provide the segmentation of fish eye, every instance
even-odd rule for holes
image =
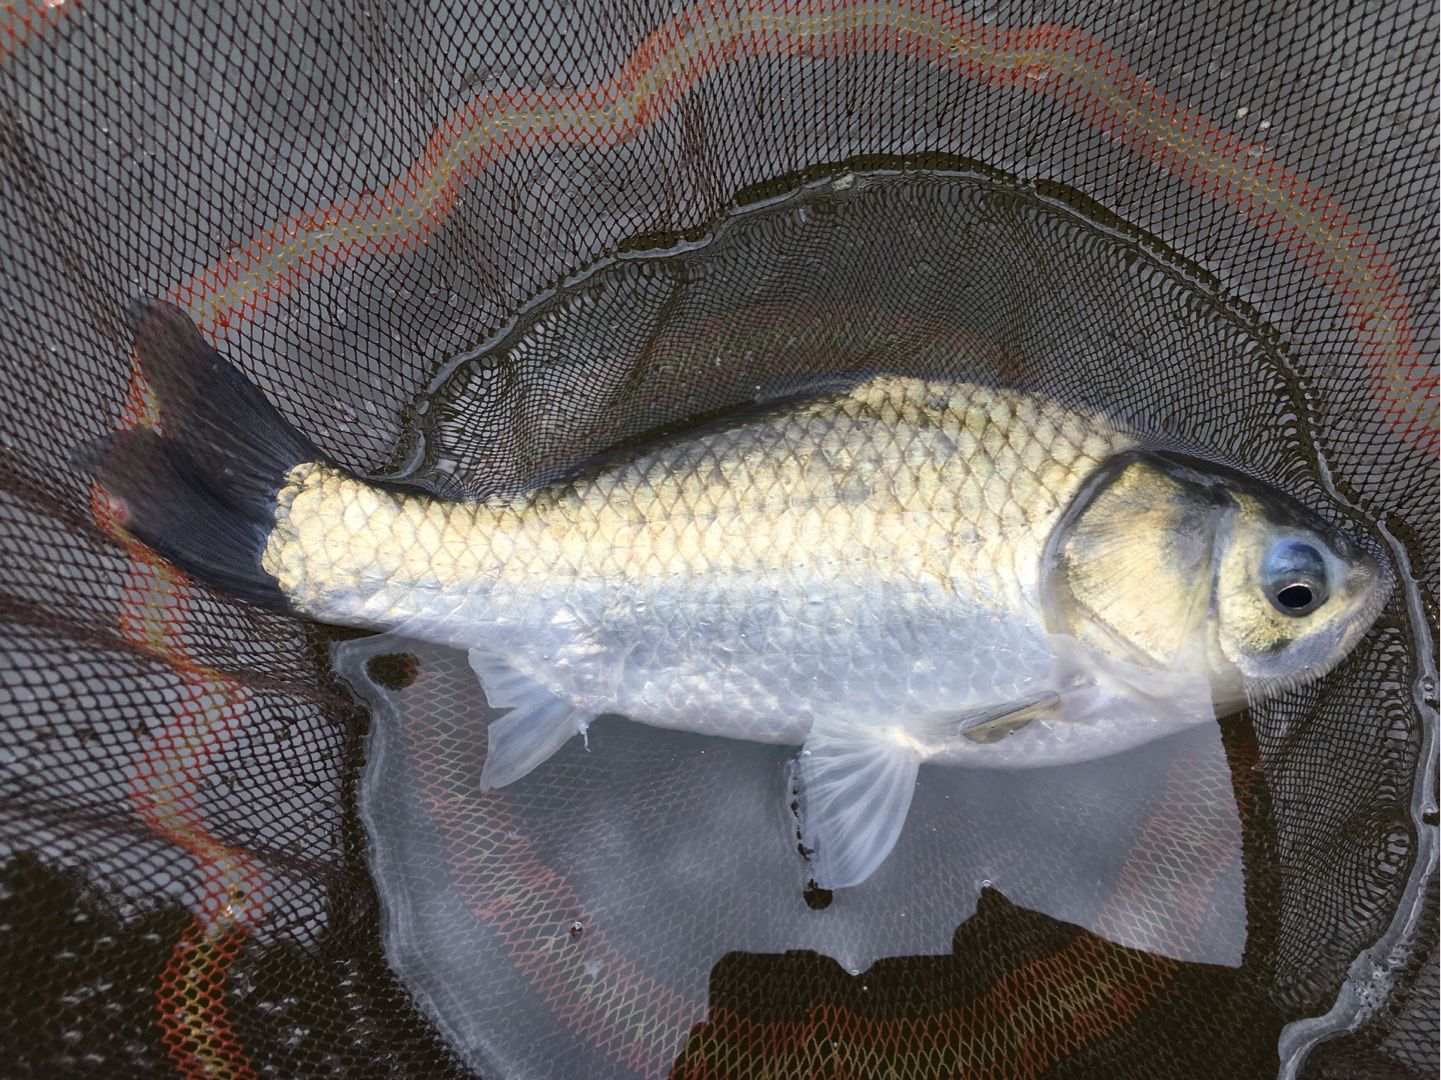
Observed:
[[[1319,552],[1309,544],[1292,541],[1285,541],[1274,546],[1266,556],[1263,566],[1264,587],[1273,605],[1284,614],[1297,617],[1306,615],[1323,605],[1328,597],[1324,560]]]
[[[1307,608],[1311,605],[1314,599],[1314,594],[1312,590],[1307,584],[1298,582],[1283,588],[1276,594],[1276,599],[1281,606],[1287,610],[1296,611]]]

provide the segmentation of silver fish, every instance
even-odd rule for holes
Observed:
[[[172,307],[146,303],[134,311],[138,353],[168,433],[122,432],[89,457],[130,531],[197,578],[249,600],[326,622],[396,631],[466,650],[491,705],[509,710],[490,725],[482,783],[499,787],[524,777],[603,712],[652,725],[800,747],[792,775],[814,880],[831,889],[864,882],[890,851],[904,823],[921,762],[1007,767],[1045,766],[1114,754],[1321,676],[1346,655],[1370,626],[1391,588],[1387,572],[1353,542],[1278,492],[1229,469],[1154,447],[1105,418],[1019,391],[884,375],[608,459],[525,496],[459,502],[357,477],[320,455]]]

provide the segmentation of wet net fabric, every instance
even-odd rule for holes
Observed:
[[[1313,1077],[1431,1075],[1436,1046],[1435,811],[1431,635],[1436,625],[1435,13],[1426,4],[1319,5],[1296,17],[1263,5],[853,3],[355,6],[215,3],[165,6],[22,0],[0,9],[0,381],[0,964],[0,1051],[15,1075],[475,1075],[480,1057],[428,1012],[385,945],[362,791],[374,707],[333,674],[331,635],[197,589],[123,536],[67,461],[75,447],[121,426],[162,422],[134,373],[120,306],[132,296],[169,296],[325,451],[356,470],[415,470],[478,490],[531,481],[602,446],[843,365],[975,371],[1170,417],[1192,437],[1348,520],[1412,580],[1342,670],[1222,731],[1230,777],[1181,770],[1120,864],[1227,794],[1241,809],[1247,948],[1239,965],[1176,960],[1177,948],[1133,949],[984,889],[945,950],[882,959],[861,979],[814,953],[736,952],[713,966],[704,999],[680,1001],[661,981],[598,983],[574,957],[598,938],[566,905],[566,830],[510,836],[501,808],[473,804],[480,742],[465,739],[474,693],[437,658],[378,651],[371,676],[429,719],[413,761],[449,845],[436,849],[432,873],[471,891],[473,920],[512,941],[515,962],[494,972],[496,1028],[526,999],[549,1057],[616,1075],[1273,1075],[1284,1060]],[[617,970],[651,972],[650,944],[692,932],[680,907],[617,947]],[[684,251],[735,198],[772,203],[735,225],[733,242]],[[506,855],[504,889],[454,860],[482,842]],[[1203,912],[1213,895],[1200,857],[1177,865]],[[560,300],[533,300],[623,247]]]

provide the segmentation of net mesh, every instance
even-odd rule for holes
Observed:
[[[332,673],[326,633],[198,589],[123,536],[66,461],[76,446],[125,424],[156,422],[119,318],[130,296],[170,296],[327,454],[360,471],[422,461],[480,489],[534,478],[597,447],[835,365],[980,366],[1064,393],[1169,410],[1190,435],[1352,521],[1413,581],[1342,670],[1225,733],[1245,839],[1247,954],[1238,968],[1185,962],[1116,944],[986,892],[945,955],[885,959],[858,980],[814,954],[734,953],[713,967],[706,999],[683,1010],[661,992],[603,1014],[562,968],[539,998],[551,1054],[620,1075],[1270,1075],[1286,1060],[1308,1076],[1431,1075],[1436,1055],[1434,828],[1432,756],[1436,606],[1436,14],[1430,5],[1336,3],[1285,14],[1268,4],[817,2],[351,6],[213,2],[171,6],[17,0],[0,8],[0,357],[0,615],[5,627],[0,662],[0,1050],[16,1075],[473,1075],[479,1058],[442,1031],[385,947],[359,792],[371,713]],[[607,253],[697,237],[737,195],[783,200],[733,244],[592,271],[590,305],[526,304]],[[481,747],[445,737],[468,690],[424,656],[392,673],[445,748],[429,791],[463,800]],[[495,1025],[532,987],[497,969]],[[960,207],[938,170],[991,192],[981,211]],[[552,877],[519,879],[519,901],[543,909]],[[1237,298],[1197,316],[1188,296]],[[693,372],[719,354],[724,378]]]

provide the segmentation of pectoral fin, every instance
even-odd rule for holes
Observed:
[[[494,654],[477,649],[468,652],[469,663],[479,678],[487,700],[491,706],[510,710],[487,726],[488,748],[480,779],[482,789],[500,788],[522,778],[555,753],[574,735],[583,733],[593,717]]]
[[[971,742],[986,744],[997,742],[1020,730],[1047,713],[1059,712],[1062,701],[1061,695],[1054,692],[1044,692],[1024,699],[964,714],[956,720],[956,731]]]
[[[802,842],[808,850],[815,882],[822,887],[833,889],[859,884],[874,872],[894,846],[904,824],[913,795],[921,754],[915,747],[906,745],[903,738],[887,739],[875,724],[844,720],[816,724],[796,761],[794,775]]]

